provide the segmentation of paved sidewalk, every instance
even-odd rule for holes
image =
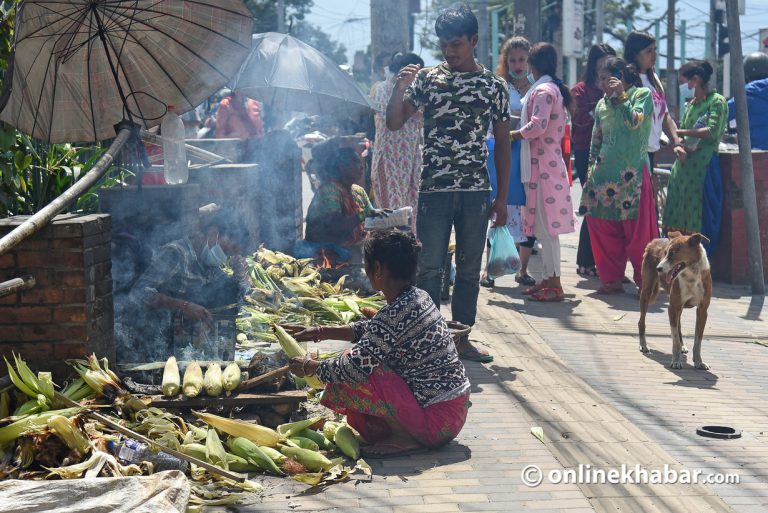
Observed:
[[[268,493],[262,503],[248,506],[241,511],[438,512],[463,511],[626,512],[724,512],[755,513],[768,511],[768,441],[764,431],[768,413],[768,378],[764,371],[768,358],[768,329],[763,308],[742,289],[717,283],[702,355],[713,369],[699,372],[689,365],[677,372],[668,368],[671,347],[663,296],[648,316],[650,356],[641,355],[636,344],[637,294],[628,284],[626,294],[606,301],[592,293],[598,282],[575,276],[575,235],[563,238],[564,282],[569,300],[560,304],[537,304],[524,301],[512,279],[499,279],[496,288],[480,293],[478,322],[471,336],[497,356],[491,365],[466,364],[473,384],[469,421],[457,440],[440,452],[373,462],[373,482],[348,482],[310,493],[303,486],[283,479],[267,479]],[[739,485],[667,484],[604,485],[544,484],[531,489],[521,482],[522,468],[537,464],[543,471],[577,468],[579,464],[606,469],[638,464],[650,471],[667,465],[677,470],[739,473]],[[723,441],[697,437],[695,427],[705,424],[726,424],[745,430],[740,440]],[[689,337],[693,328],[693,313],[684,314],[684,336]],[[530,431],[533,426],[543,427],[546,443],[541,443]]]

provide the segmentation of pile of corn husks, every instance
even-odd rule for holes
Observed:
[[[242,306],[237,323],[239,347],[248,347],[250,340],[277,342],[277,338],[270,328],[271,324],[324,325],[342,325],[365,317],[372,318],[385,303],[384,298],[379,295],[364,298],[344,287],[344,276],[334,285],[321,281],[320,271],[311,265],[312,259],[298,260],[288,255],[267,249],[262,246],[253,256],[247,258],[247,274],[252,288],[244,300],[249,304]]]
[[[79,376],[58,392],[49,372],[39,372],[36,376],[21,358],[14,355],[14,365],[5,360],[13,384],[0,392],[0,479],[71,479],[100,476],[118,477],[153,473],[152,462],[125,463],[116,458],[114,452],[123,437],[117,432],[86,415],[86,409],[93,410],[165,447],[171,448],[233,472],[253,472],[287,476],[312,486],[342,481],[359,471],[370,478],[370,468],[359,456],[359,445],[352,430],[345,424],[319,417],[281,425],[275,430],[252,423],[201,412],[193,412],[200,422],[195,424],[160,408],[150,407],[126,391],[117,375],[109,369],[106,359],[99,360],[93,355],[86,361],[70,361]],[[262,490],[261,484],[252,480],[238,483],[191,464],[188,474],[192,485],[191,510],[205,506],[230,504],[246,500]],[[82,407],[65,407],[60,395],[79,403]]]

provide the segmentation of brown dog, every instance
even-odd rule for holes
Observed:
[[[645,334],[645,319],[648,306],[656,300],[660,283],[669,295],[668,313],[673,342],[671,368],[678,369],[683,367],[683,354],[688,352],[683,342],[680,324],[683,309],[697,307],[693,354],[694,368],[706,370],[710,367],[701,360],[701,345],[707,317],[707,311],[712,295],[712,281],[710,267],[705,250],[701,244],[702,239],[708,241],[703,235],[696,233],[686,237],[677,232],[669,232],[669,239],[655,239],[648,244],[644,252],[642,268],[642,288],[640,292],[640,318],[639,322],[640,348],[641,352],[648,352]]]

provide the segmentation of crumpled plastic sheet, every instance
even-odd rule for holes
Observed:
[[[114,478],[100,478],[44,481],[7,480],[0,483],[0,509],[5,513],[133,513],[185,513],[190,497],[190,485],[185,474],[176,470],[155,473],[149,476],[138,476]]]

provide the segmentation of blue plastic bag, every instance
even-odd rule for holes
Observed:
[[[505,275],[516,273],[520,267],[520,258],[513,239],[506,225],[492,228],[490,236],[490,243],[491,247],[487,265],[487,273],[489,278],[493,280]]]

